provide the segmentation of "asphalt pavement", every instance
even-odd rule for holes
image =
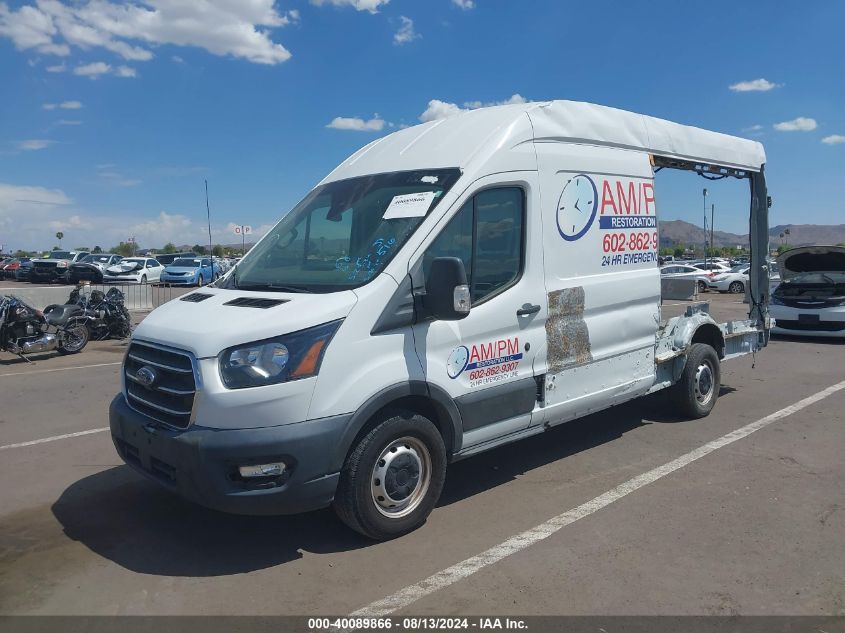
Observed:
[[[388,543],[373,543],[347,530],[329,510],[291,517],[230,516],[195,506],[143,479],[120,462],[107,431],[109,399],[118,391],[124,342],[93,342],[81,355],[62,357],[47,353],[30,365],[8,355],[0,356],[0,582],[0,614],[289,614],[338,615],[373,612],[404,614],[845,615],[845,425],[845,343],[777,338],[762,353],[723,364],[721,397],[708,419],[681,420],[658,394],[572,422],[535,437],[451,465],[441,501],[427,523],[416,532]],[[733,296],[712,296],[716,318],[741,318],[746,308]],[[685,307],[666,305],[665,314]]]

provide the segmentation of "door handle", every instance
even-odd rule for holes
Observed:
[[[538,313],[541,309],[540,305],[525,304],[522,308],[518,309],[516,313],[518,317],[532,315]]]

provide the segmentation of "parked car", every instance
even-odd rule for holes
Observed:
[[[161,276],[161,283],[177,285],[194,285],[201,286],[211,282],[220,276],[220,268],[215,259],[213,270],[211,259],[207,257],[177,258],[173,263],[165,268]]]
[[[30,258],[14,258],[10,260],[7,260],[0,265],[0,278],[7,279],[15,279],[17,271],[18,271],[23,263],[31,262]]]
[[[157,260],[153,258],[137,257],[123,258],[117,263],[105,269],[103,273],[103,281],[107,283],[112,282],[145,284],[158,282],[164,268]]]
[[[709,282],[713,274],[690,265],[682,264],[675,264],[664,266],[659,269],[662,277],[693,278],[697,281],[697,287],[699,292],[706,292],[709,286]]]
[[[160,254],[156,256],[157,261],[165,267],[171,265],[176,259],[183,258],[190,258],[197,257],[196,253],[189,251],[187,252],[172,253],[164,254]]]
[[[782,281],[771,295],[770,304],[770,313],[774,320],[773,333],[803,336],[845,337],[845,248],[836,246],[810,246],[791,249],[781,254],[777,261]]]
[[[708,260],[706,263],[702,262],[698,262],[691,264],[694,267],[698,268],[698,269],[716,273],[726,272],[730,270],[729,266],[720,262]]]
[[[34,259],[29,281],[33,283],[53,282],[57,281],[66,282],[68,270],[72,264],[81,260],[90,253],[83,251],[52,251],[46,258]]]
[[[749,279],[749,265],[746,264],[733,267],[729,271],[716,273],[708,282],[708,288],[724,293],[727,292],[737,294],[744,293]]]
[[[33,266],[33,262],[30,258],[29,260],[21,260],[19,267],[14,273],[14,279],[17,281],[28,281],[30,277],[30,274]]]
[[[68,281],[75,284],[83,280],[87,280],[96,283],[102,283],[105,269],[121,261],[123,256],[109,253],[104,254],[90,254],[71,266],[68,272]]]

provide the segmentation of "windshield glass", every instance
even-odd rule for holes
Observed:
[[[169,265],[176,267],[198,267],[200,264],[200,259],[179,258],[174,261]]]
[[[72,259],[71,253],[63,251],[54,251],[49,254],[48,259]]]
[[[368,282],[382,270],[418,226],[460,176],[459,169],[434,169],[372,175],[329,183],[316,188],[275,226],[243,259],[222,286],[271,291],[330,292],[358,287]]]

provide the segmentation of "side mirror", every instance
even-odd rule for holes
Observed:
[[[438,257],[433,260],[425,283],[426,292],[423,303],[428,312],[438,320],[454,321],[465,318],[470,313],[470,292],[463,262],[460,258],[450,257]]]

